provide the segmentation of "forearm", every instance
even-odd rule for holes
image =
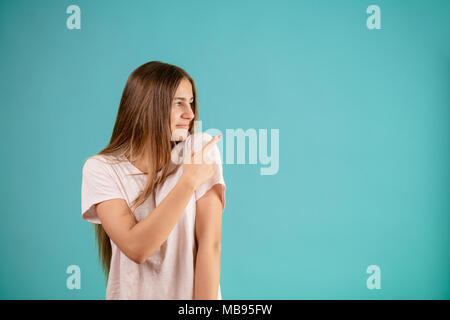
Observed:
[[[220,279],[220,249],[217,249],[205,247],[206,248],[199,247],[197,251],[195,272],[194,279],[194,300],[216,300],[218,296],[218,291]]]
[[[131,229],[130,236],[137,252],[140,252],[141,260],[144,261],[156,251],[168,237],[170,233],[173,229],[190,200],[195,190],[193,186],[182,178],[181,178],[174,187],[157,207],[146,217],[138,223]]]

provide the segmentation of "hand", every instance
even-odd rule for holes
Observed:
[[[181,179],[185,181],[195,188],[194,190],[199,186],[208,180],[214,173],[214,164],[208,155],[209,152],[221,138],[221,135],[217,135],[206,144],[202,149],[197,152],[191,149],[191,153],[186,155],[183,161],[183,171]]]

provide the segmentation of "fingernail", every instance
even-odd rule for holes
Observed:
[[[218,135],[218,139],[221,139],[222,135]]]

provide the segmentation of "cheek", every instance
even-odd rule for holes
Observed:
[[[178,115],[176,111],[172,110],[170,118],[171,127],[173,128],[176,122]]]

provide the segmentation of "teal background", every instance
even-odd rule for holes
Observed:
[[[122,91],[130,72],[147,61],[158,60],[183,67],[197,83],[203,129],[280,129],[280,170],[275,176],[261,176],[260,165],[224,165],[227,205],[223,215],[221,283],[223,299],[450,299],[449,175],[450,37],[450,1],[167,1],[76,1],[0,1],[1,118],[2,154],[0,165],[2,205],[0,232],[0,299],[105,299],[105,282],[97,258],[93,227],[81,218],[81,170],[85,159],[103,149],[111,135]],[[73,263],[81,268],[81,290],[66,289],[66,268]],[[66,8],[73,3],[81,7],[81,30],[68,30]],[[373,3],[381,7],[381,30],[368,30],[366,8]],[[367,267],[374,264],[381,267],[381,290],[366,289]]]

